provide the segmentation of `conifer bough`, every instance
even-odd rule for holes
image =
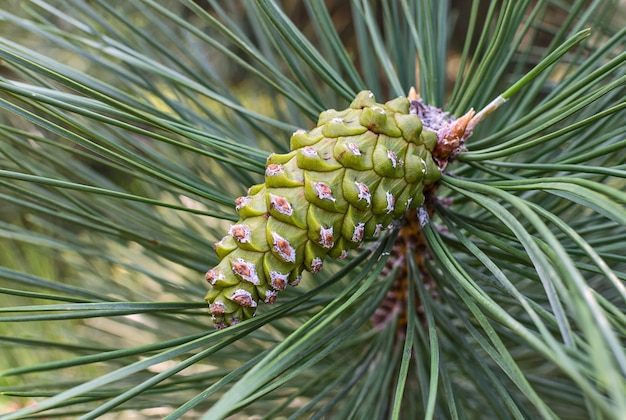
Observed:
[[[291,153],[270,155],[266,163],[265,183],[251,187],[247,195],[236,199],[236,209],[241,219],[231,227],[229,233],[213,246],[221,262],[205,274],[211,287],[206,297],[216,328],[223,328],[254,316],[259,301],[274,303],[279,291],[299,283],[302,271],[317,273],[321,268],[326,255],[336,258],[345,258],[349,250],[359,247],[366,238],[375,237],[392,222],[402,218],[408,209],[420,207],[424,201],[423,188],[438,181],[442,173],[432,154],[442,135],[423,128],[422,120],[408,98],[400,97],[384,104],[376,103],[372,92],[362,90],[347,109],[340,111],[332,109],[321,113],[316,127],[310,131],[297,130],[290,139]],[[459,137],[457,131],[449,125],[443,125],[448,137]]]

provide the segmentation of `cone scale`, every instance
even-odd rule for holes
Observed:
[[[441,172],[432,155],[438,139],[436,132],[423,129],[421,119],[409,110],[409,99],[401,97],[383,104],[377,103],[371,91],[361,91],[347,110],[328,110],[321,113],[316,127],[310,131],[298,130],[291,137],[289,154],[271,154],[267,160],[264,183],[252,186],[247,195],[236,199],[236,209],[241,219],[231,227],[227,235],[213,246],[221,262],[206,273],[206,279],[211,287],[205,297],[216,328],[224,328],[254,316],[259,302],[274,303],[279,291],[299,283],[303,271],[319,272],[327,255],[333,258],[345,258],[350,250],[359,247],[366,239],[374,237],[395,220],[402,219],[407,211],[421,206],[424,200],[423,188],[439,180]]]

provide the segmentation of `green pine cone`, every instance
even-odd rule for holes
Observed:
[[[347,110],[321,112],[317,127],[310,131],[298,130],[291,137],[291,152],[286,154],[272,154],[267,161],[264,183],[250,188],[247,195],[236,200],[236,210],[241,218],[214,247],[221,262],[205,274],[211,287],[206,297],[216,328],[223,328],[254,316],[258,302],[274,303],[279,290],[299,283],[303,269],[316,274],[322,267],[324,257],[345,258],[349,250],[360,246],[366,238],[374,237],[395,220],[401,219],[409,208],[419,207],[423,202],[423,187],[440,179],[440,171],[431,154],[437,138],[434,132],[422,131],[422,123],[418,116],[409,113],[409,99],[401,97],[383,104],[377,104],[371,91],[361,91]]]

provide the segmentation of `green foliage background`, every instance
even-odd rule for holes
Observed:
[[[623,1],[420,1],[282,2],[271,0],[220,2],[33,0],[5,2],[0,10],[0,244],[0,407],[2,418],[115,416],[221,418],[231,414],[267,418],[617,418],[626,411],[626,182],[626,57]],[[470,108],[482,109],[573,35],[575,46],[480,125],[442,179],[435,216],[422,232],[429,246],[428,272],[437,285],[437,297],[428,291],[409,253],[408,325],[401,332],[397,317],[381,330],[369,321],[393,285],[394,275],[382,276],[396,232],[345,260],[327,264],[323,272],[282,293],[275,306],[264,305],[254,319],[223,331],[213,331],[206,308],[203,272],[217,262],[211,246],[235,219],[233,199],[261,180],[267,154],[287,151],[290,132],[311,127],[324,108],[344,108],[359,89],[371,89],[380,102],[404,94],[415,85],[426,102],[459,117]]]

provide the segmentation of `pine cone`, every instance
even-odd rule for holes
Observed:
[[[409,113],[409,99],[401,97],[383,104],[377,104],[371,91],[361,91],[347,110],[321,112],[317,126],[309,132],[297,130],[290,139],[291,153],[272,154],[266,162],[265,183],[251,187],[247,195],[236,200],[236,209],[241,219],[214,247],[221,262],[206,273],[206,279],[212,286],[206,297],[216,328],[223,328],[254,316],[258,302],[274,303],[279,291],[300,281],[302,270],[318,273],[327,254],[334,258],[345,258],[349,250],[360,246],[364,239],[373,237],[395,220],[401,219],[409,208],[417,208],[424,202],[423,189],[440,178],[440,171],[431,154],[437,142],[437,135],[431,131],[423,131],[420,118]]]

